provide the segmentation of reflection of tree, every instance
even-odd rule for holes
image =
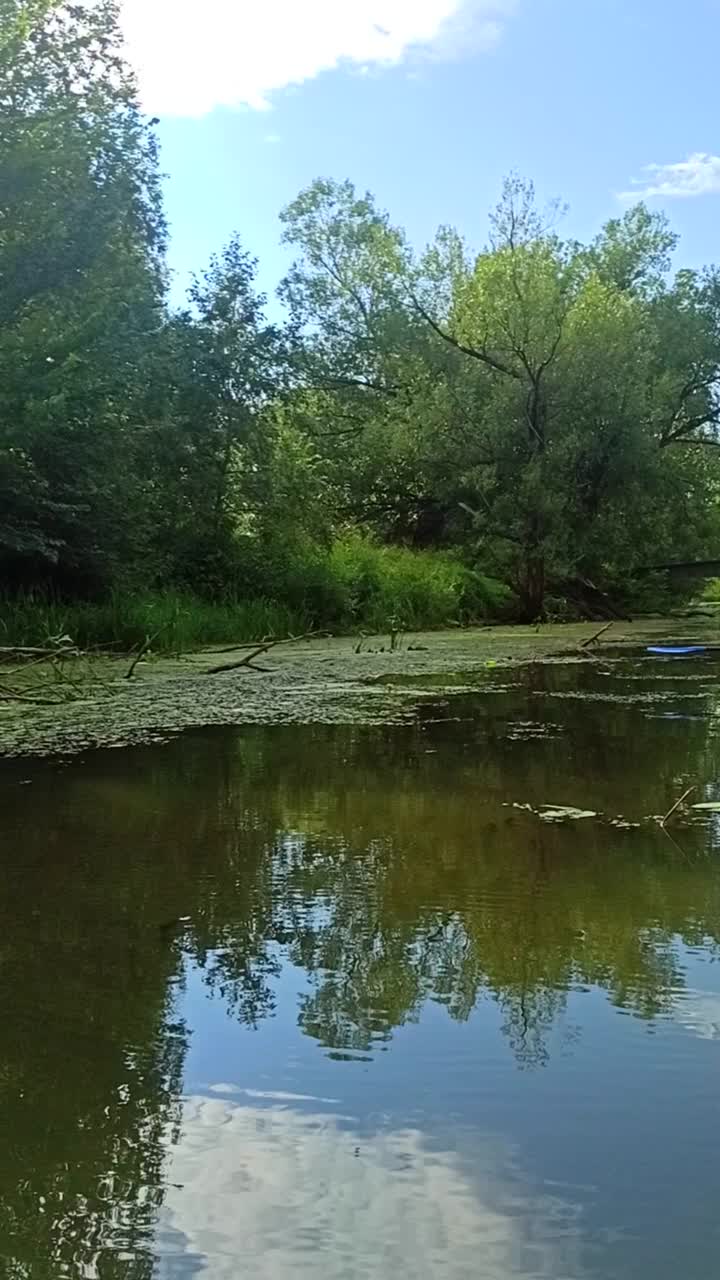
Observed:
[[[162,1195],[163,1131],[177,1116],[186,1038],[184,1025],[175,1021],[167,992],[175,958],[167,948],[137,952],[135,938],[107,929],[108,920],[91,924],[76,896],[74,902],[53,897],[51,920],[38,908],[31,934],[23,932],[3,910],[1,937],[3,1050],[0,1077],[0,1123],[4,1143],[0,1159],[0,1252],[12,1277],[33,1278],[92,1275],[148,1280],[152,1273],[151,1243],[156,1209]],[[73,907],[80,908],[76,929],[71,922]],[[120,1249],[127,1259],[122,1265],[116,1258]]]
[[[467,1018],[481,993],[493,995],[503,1010],[505,1030],[520,1062],[543,1062],[549,1037],[572,985],[599,985],[614,1002],[647,1019],[667,1010],[683,977],[675,939],[720,938],[720,909],[710,867],[698,857],[680,861],[653,828],[623,836],[596,825],[581,828],[540,826],[534,818],[501,809],[499,801],[518,794],[536,803],[561,799],[553,789],[559,776],[569,800],[588,805],[596,788],[626,814],[647,815],[699,758],[712,767],[718,753],[701,722],[672,723],[661,737],[656,724],[620,703],[552,702],[558,737],[545,743],[508,741],[507,722],[538,715],[537,690],[518,689],[460,732],[454,723],[395,731],[314,730],[312,748],[298,756],[293,731],[259,730],[247,735],[257,759],[251,800],[256,813],[274,813],[279,830],[296,832],[291,840],[276,840],[272,848],[274,919],[269,936],[287,945],[292,960],[311,975],[311,992],[300,1003],[300,1026],[332,1050],[365,1051],[419,1011],[427,997],[444,1002],[452,1017]],[[567,735],[579,715],[583,724],[584,754],[568,760]],[[557,691],[557,677],[544,677],[541,693]]]
[[[464,720],[394,729],[252,728],[238,735],[197,734],[163,750],[94,757],[64,772],[38,774],[31,789],[7,785],[4,795],[5,897],[0,906],[0,1013],[4,1025],[0,1076],[0,1252],[10,1276],[114,1275],[144,1280],[151,1275],[150,1230],[163,1190],[163,1132],[176,1115],[186,1039],[173,1002],[186,952],[240,1020],[254,1026],[274,1010],[273,986],[284,954],[308,973],[309,990],[299,1004],[300,1027],[338,1056],[367,1053],[433,998],[455,1019],[468,1019],[479,997],[496,1001],[511,1049],[524,1066],[544,1062],[569,989],[596,984],[617,1004],[646,1019],[668,1010],[683,977],[677,941],[720,947],[720,886],[698,830],[683,834],[684,858],[653,828],[622,834],[596,824],[560,827],[541,825],[533,815],[502,807],[506,800],[569,802],[634,815],[656,811],[685,773],[716,774],[720,749],[701,721],[668,724],[667,730],[621,705],[545,701],[556,677],[545,675],[541,689],[519,688],[478,709],[460,700],[452,706]],[[510,740],[508,725],[551,714],[559,729],[552,740]],[[569,749],[579,715],[583,726],[583,753]]]

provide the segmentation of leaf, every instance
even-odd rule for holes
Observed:
[[[711,802],[705,802],[697,803],[691,806],[693,810],[697,810],[713,812],[720,812],[720,801],[713,801]]]

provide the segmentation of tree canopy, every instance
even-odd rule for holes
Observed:
[[[680,249],[666,218],[640,204],[609,221],[588,245],[562,236],[563,209],[540,209],[531,183],[508,177],[479,252],[454,227],[441,227],[432,243],[419,252],[370,195],[357,193],[351,182],[317,179],[280,214],[283,239],[295,255],[269,319],[252,255],[235,236],[190,287],[186,308],[172,309],[167,295],[166,240],[154,123],[140,111],[133,75],[123,61],[115,0],[0,0],[0,572],[5,591],[41,587],[63,594],[97,596],[116,586],[174,584],[214,595],[282,592],[273,566],[299,545],[325,548],[352,528],[386,543],[449,551],[472,569],[502,579],[517,593],[519,615],[535,618],[573,582],[623,588],[645,564],[718,554],[720,279],[717,270],[673,270]]]

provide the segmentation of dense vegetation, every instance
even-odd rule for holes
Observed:
[[[106,614],[162,590],[175,600],[259,601],[286,624],[382,625],[394,616],[411,626],[505,610],[511,597],[517,616],[541,617],[549,596],[577,598],[577,585],[590,582],[632,598],[637,568],[666,560],[719,554],[720,276],[715,270],[670,272],[676,241],[663,216],[640,205],[607,224],[589,246],[560,238],[558,209],[541,214],[528,184],[509,178],[479,254],[449,227],[419,256],[368,195],[359,196],[349,182],[316,181],[282,213],[283,237],[296,255],[270,319],[255,283],[256,262],[235,238],[192,285],[185,310],[173,310],[167,301],[166,242],[154,126],[139,110],[133,76],[123,62],[114,1],[0,0],[0,581],[14,626],[28,600],[101,602]]]

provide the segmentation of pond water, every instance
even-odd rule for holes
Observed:
[[[413,723],[394,727],[284,726],[193,732],[164,747],[92,753],[74,760],[0,764],[3,883],[0,898],[0,1274],[14,1280],[285,1277],[517,1280],[709,1280],[720,1256],[720,815],[688,805],[720,799],[716,661],[650,661],[640,656],[581,664],[541,664],[488,674],[485,691],[425,691]],[[663,832],[656,821],[691,783],[698,789]],[[564,819],[560,806],[593,815]]]

